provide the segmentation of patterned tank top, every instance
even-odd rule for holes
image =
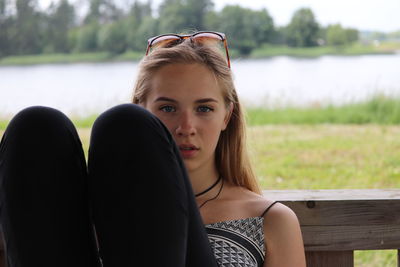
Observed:
[[[264,216],[269,209],[278,202],[273,202],[263,213],[260,217],[254,217],[236,220],[232,220],[214,223],[205,225],[206,230],[211,246],[213,252],[219,266],[222,267],[260,267],[263,265],[265,256],[264,233],[263,229],[264,221]]]

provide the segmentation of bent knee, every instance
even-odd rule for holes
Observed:
[[[56,133],[59,129],[64,130],[74,125],[72,123],[65,114],[58,110],[50,107],[42,106],[31,106],[20,111],[16,114],[10,122],[7,128],[6,133],[10,134],[11,131],[14,134],[18,133],[29,134],[39,133],[45,135],[48,133]]]
[[[150,112],[144,108],[136,104],[122,104],[111,108],[106,111],[99,116],[94,123],[93,127],[93,131],[109,131],[110,129],[120,134],[124,132],[129,133],[149,134],[152,130],[159,131],[164,131],[165,127],[159,119],[154,115]]]

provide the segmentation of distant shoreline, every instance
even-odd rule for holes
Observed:
[[[241,58],[259,59],[280,56],[299,57],[310,58],[319,57],[327,55],[342,56],[356,56],[365,55],[388,54],[395,54],[400,52],[400,43],[385,43],[379,46],[356,44],[351,46],[341,47],[324,46],[303,48],[296,48],[279,45],[265,45],[259,48],[253,50],[251,54],[247,56],[240,55],[234,50],[229,50],[233,59],[240,57]],[[117,55],[113,55],[106,52],[78,53],[62,54],[45,54],[31,55],[11,56],[0,58],[0,66],[21,66],[28,65],[51,64],[93,63],[118,62],[137,62],[144,56],[144,52],[129,51],[123,54]]]

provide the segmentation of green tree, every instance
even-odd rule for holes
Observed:
[[[329,25],[326,30],[326,40],[328,45],[339,46],[349,45],[350,44],[358,40],[358,31],[354,29],[347,29],[343,28],[340,24],[336,24],[332,25]]]
[[[13,27],[13,21],[12,17],[7,14],[7,4],[6,0],[0,0],[0,57],[2,57],[10,54],[11,52],[10,35],[9,30],[10,32],[12,25]]]
[[[345,31],[340,24],[333,24],[335,25],[330,25],[327,27],[326,36],[326,40],[328,45],[339,46],[345,45],[347,42],[346,33]]]
[[[287,27],[286,32],[286,39],[289,46],[300,47],[308,47],[317,45],[318,34],[319,30],[319,26],[311,9],[307,8],[301,8],[295,12],[292,18],[290,23]]]
[[[48,20],[49,23],[47,36],[48,40],[48,46],[46,50],[49,52],[61,52],[65,53],[70,51],[72,47],[68,40],[69,31],[74,27],[75,23],[75,10],[73,5],[69,4],[68,0],[62,0],[56,5],[50,5],[50,12]]]
[[[346,34],[346,36],[348,43],[353,43],[359,40],[359,31],[356,29],[351,28],[347,28],[346,30],[345,28]]]
[[[151,1],[147,1],[146,3],[143,3],[137,0],[135,0],[133,4],[130,9],[128,16],[132,18],[133,18],[135,25],[140,25],[145,18],[149,16],[152,16]]]
[[[15,50],[14,52],[18,54],[34,54],[41,53],[43,44],[44,26],[44,17],[42,13],[37,12],[37,0],[16,0],[16,10],[17,18],[16,16],[15,26],[11,32],[10,37]]]
[[[103,25],[108,25],[119,20],[123,17],[123,12],[119,10],[112,0],[88,0],[89,6],[89,10],[87,15],[85,16],[82,27],[80,27],[79,32],[76,36],[76,45],[75,50],[81,52],[86,52],[97,51],[101,48],[99,42],[101,39],[102,43],[106,38],[100,38],[100,33],[99,32]],[[109,32],[109,29],[104,29],[103,36],[105,36],[105,32]],[[104,26],[107,28],[110,26]]]
[[[165,33],[169,32],[176,33],[188,30],[188,26],[185,11],[185,6],[183,0],[166,0],[159,6],[159,31]]]
[[[238,5],[226,5],[220,13],[220,23],[219,30],[226,34],[229,42],[229,46],[234,49],[238,50],[240,54],[247,55],[256,47],[257,43],[253,36],[253,32],[250,26],[251,22],[251,10],[246,8],[241,7]]]
[[[120,54],[126,51],[127,46],[126,35],[126,21],[122,20],[105,25],[100,29],[99,33],[99,37],[98,44],[100,49],[106,51],[110,52],[113,54]]]
[[[210,0],[187,0],[185,4],[185,9],[186,23],[188,27],[198,30],[206,30],[206,26],[205,21],[207,13],[212,9],[213,5],[212,1]]]
[[[253,37],[257,42],[257,47],[261,44],[269,42],[272,40],[274,32],[274,25],[272,17],[271,17],[266,9],[263,9],[259,11],[252,11],[250,15],[250,25],[253,33]]]
[[[191,30],[206,30],[206,22],[205,22],[207,14],[212,8],[213,4],[210,0],[165,0],[159,7],[160,32],[183,32]]]
[[[113,0],[89,0],[89,9],[88,13],[84,19],[84,24],[98,23],[101,24],[113,22],[118,20],[122,18],[123,13],[122,11],[118,9]]]
[[[218,30],[220,25],[220,18],[219,13],[213,10],[211,10],[206,13],[204,21],[205,25],[205,28],[209,30]]]
[[[6,10],[6,0],[0,0],[0,19],[1,19],[5,18]]]
[[[274,28],[274,30],[271,34],[271,37],[269,42],[273,44],[282,44],[280,45],[286,44],[286,40],[287,32],[286,34],[287,27],[282,26]]]
[[[135,1],[131,8],[127,18],[126,18],[128,26],[126,34],[127,44],[128,48],[132,50],[143,50],[143,45],[145,42],[144,36],[147,38],[156,31],[156,35],[158,29],[154,30],[154,28],[158,25],[152,15],[151,4],[151,0],[146,3],[142,3],[138,1]],[[146,33],[147,30],[150,33]]]
[[[135,33],[134,38],[133,38],[127,41],[129,41],[129,47],[130,49],[142,52],[146,49],[147,44],[147,40],[151,37],[155,36],[159,34],[159,20],[156,19],[150,16],[146,17],[146,19],[145,17],[139,27]]]
[[[92,22],[92,23],[84,25],[85,26],[80,27],[76,35],[76,46],[74,50],[80,52],[88,52],[97,51],[99,47],[98,42],[99,25],[95,22]]]
[[[250,54],[252,50],[262,44],[271,40],[274,29],[273,20],[266,10],[256,11],[236,5],[226,5],[215,19],[213,18],[217,29],[227,34],[227,37],[230,47],[238,50],[240,54],[245,55]]]

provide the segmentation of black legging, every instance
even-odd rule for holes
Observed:
[[[55,109],[44,107],[32,107],[19,112],[8,125],[0,145],[0,219],[5,242],[8,267],[74,267],[101,266],[99,254],[104,267],[154,266],[161,267],[197,266],[202,267],[216,266],[185,168],[177,148],[169,132],[157,118],[145,109],[133,104],[123,104],[104,112],[95,122],[92,130],[87,169],[81,143],[73,123],[63,114]],[[97,234],[99,253],[96,244],[94,228]]]

